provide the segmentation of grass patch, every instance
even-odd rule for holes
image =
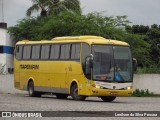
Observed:
[[[149,90],[148,89],[144,90],[135,89],[137,90],[133,91],[132,96],[137,97],[147,97],[156,96],[152,93],[154,92],[149,92]]]

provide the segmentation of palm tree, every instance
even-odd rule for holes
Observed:
[[[27,17],[28,16],[32,16],[31,15],[34,11],[38,11],[36,12],[40,11],[40,15],[42,16],[46,16],[47,14],[47,8],[45,8],[49,6],[49,0],[31,0],[33,3],[33,5],[29,8],[28,9],[26,12]]]
[[[40,11],[40,16],[54,15],[58,15],[60,13],[64,11],[68,11],[69,12],[81,14],[81,11],[80,4],[79,0],[30,0],[34,3],[33,4],[27,11],[26,14],[27,16],[31,16],[31,15],[34,11],[38,11],[36,12]]]

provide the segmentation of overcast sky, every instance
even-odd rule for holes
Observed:
[[[81,4],[81,7],[83,11],[83,14],[86,14],[92,12],[103,12],[104,15],[112,16],[123,15],[127,15],[129,20],[135,24],[141,24],[145,25],[158,24],[160,25],[160,0],[80,0]],[[4,4],[4,19],[8,24],[8,26],[12,26],[16,24],[17,22],[25,17],[26,10],[32,5],[32,2],[29,0],[3,0]],[[0,22],[2,22],[2,0],[0,0]]]

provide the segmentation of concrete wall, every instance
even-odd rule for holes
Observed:
[[[6,29],[0,28],[0,45],[11,46],[13,46],[13,42],[10,36],[10,35]]]
[[[20,93],[28,93],[25,91],[18,90],[14,88],[14,79],[13,74],[8,74],[4,75],[0,75],[0,93],[6,93],[11,94],[9,93],[13,94],[17,93],[15,94]]]
[[[13,60],[14,58],[12,54],[1,54],[0,52],[0,75],[2,73],[6,74],[4,73],[8,73],[8,69],[7,71],[8,68],[13,68]],[[5,69],[3,70],[2,71],[2,66],[5,66]]]
[[[154,93],[155,94],[159,94],[160,96],[160,74],[142,74],[140,75],[135,75],[134,78],[133,87],[134,91],[136,89],[144,89],[142,90],[148,89],[149,91]],[[18,90],[14,88],[14,79],[13,74],[9,74],[5,75],[0,75],[0,93],[28,93],[25,91]]]
[[[153,92],[155,94],[159,94],[160,96],[160,74],[139,74],[141,75],[136,75],[134,76],[133,89],[136,90],[134,89],[138,89],[142,90],[141,89],[145,90],[147,89],[150,91],[148,92]]]
[[[2,49],[4,50],[0,51],[0,74],[4,74],[8,73],[8,68],[12,70],[13,68],[13,41],[10,36],[7,30],[6,29],[0,28],[0,45],[1,49]],[[3,69],[3,66],[5,66],[5,69]]]

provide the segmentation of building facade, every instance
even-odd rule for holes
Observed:
[[[9,34],[7,30],[7,24],[5,23],[0,23],[0,74],[1,74],[13,73],[13,52],[14,54],[13,50],[14,52],[13,47],[13,42],[10,35]]]

